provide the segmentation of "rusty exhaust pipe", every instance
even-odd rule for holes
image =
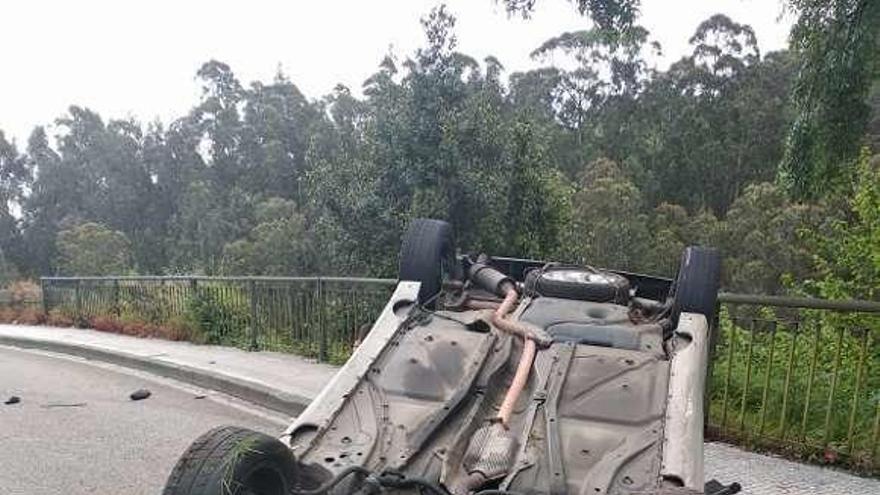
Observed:
[[[474,284],[504,298],[494,311],[491,321],[494,326],[505,332],[523,338],[523,350],[513,379],[506,393],[496,418],[505,429],[509,428],[510,419],[519,396],[525,387],[536,355],[537,347],[535,339],[540,338],[544,344],[550,343],[547,336],[537,335],[535,329],[507,317],[513,311],[519,296],[514,281],[489,265],[482,259],[470,266],[469,277]]]
[[[505,429],[509,428],[510,419],[519,396],[522,392],[527,382],[536,353],[536,343],[530,336],[530,330],[517,322],[507,318],[508,314],[513,310],[519,295],[513,283],[506,283],[503,288],[506,292],[505,298],[493,314],[492,319],[493,325],[508,333],[520,336],[523,340],[523,347],[519,362],[513,379],[506,393],[498,413],[497,419]]]
[[[513,381],[507,391],[498,412],[497,419],[502,424],[505,429],[509,429],[510,419],[519,396],[525,387],[536,355],[536,345],[533,339],[525,339],[522,352]]]
[[[488,301],[479,299],[469,299],[465,300],[464,306],[470,309],[481,310],[488,309],[497,310],[500,305],[500,303],[492,301]]]

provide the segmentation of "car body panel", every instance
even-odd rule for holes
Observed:
[[[388,470],[438,481],[453,494],[467,494],[479,487],[492,486],[518,493],[581,494],[627,494],[675,493],[675,489],[702,491],[702,399],[708,335],[705,317],[683,314],[673,342],[681,348],[668,349],[660,327],[649,321],[634,321],[623,306],[523,296],[511,317],[545,329],[568,325],[552,344],[538,351],[524,391],[518,398],[508,429],[494,420],[523,348],[522,340],[491,326],[492,309],[426,310],[415,305],[419,283],[401,281],[364,341],[311,405],[293,423],[281,439],[291,446],[308,478],[324,481],[354,465],[378,472]],[[352,488],[343,483],[335,494]]]

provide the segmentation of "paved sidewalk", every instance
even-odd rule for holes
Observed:
[[[0,325],[0,344],[38,348],[50,351],[77,355],[91,359],[107,361],[210,388],[290,414],[298,414],[337,371],[337,367],[318,363],[295,355],[273,352],[250,352],[233,348],[133,337],[85,329],[11,325]]]
[[[252,352],[216,346],[202,346],[189,343],[139,338],[80,329],[6,325],[0,325],[0,344],[33,347],[103,360],[116,356],[127,358],[115,364],[129,365],[181,380],[212,388],[247,399],[249,389],[256,389],[258,393],[252,397],[256,403],[265,402],[267,393],[277,408],[294,414],[305,406],[333,376],[337,368],[292,355],[270,352]],[[739,481],[745,495],[840,495],[880,493],[880,480],[862,478],[827,468],[802,464],[749,452],[725,444],[709,443],[705,447],[706,479],[716,478],[723,482]],[[199,379],[211,378],[207,383]]]
[[[880,480],[858,477],[845,472],[819,466],[803,464],[778,458],[745,451],[729,445],[717,443],[707,443],[705,447],[705,471],[707,479],[716,478],[723,482],[738,481],[743,487],[742,493],[748,495],[858,495],[880,494]]]

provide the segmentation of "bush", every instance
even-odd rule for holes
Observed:
[[[206,290],[200,290],[188,301],[188,321],[196,331],[192,336],[194,341],[199,343],[248,347],[248,330],[250,326],[249,311],[243,298],[236,298],[234,292],[225,292]]]
[[[74,319],[64,311],[59,309],[54,309],[49,312],[46,318],[46,324],[50,326],[63,327],[70,327],[74,326]]]
[[[46,317],[38,308],[28,305],[23,305],[13,304],[0,306],[0,323],[4,323],[28,325],[36,325],[45,323]]]
[[[58,233],[57,240],[59,255],[59,265],[63,273],[75,276],[103,276],[127,274],[130,270],[131,264],[130,243],[127,237],[121,232],[112,230],[101,224],[88,222]]]
[[[42,295],[39,284],[29,280],[21,280],[10,283],[7,288],[8,293],[10,294],[12,303],[35,303],[41,300]]]
[[[89,319],[89,327],[95,330],[104,332],[115,333],[122,333],[122,324],[114,318],[105,316],[97,316]]]

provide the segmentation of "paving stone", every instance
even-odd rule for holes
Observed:
[[[707,443],[704,450],[706,479],[715,478],[726,484],[735,481],[739,482],[743,487],[742,494],[747,495],[857,495],[880,494],[880,480],[860,477],[841,471],[825,467],[803,464],[775,457],[748,452],[729,445],[718,443]]]

